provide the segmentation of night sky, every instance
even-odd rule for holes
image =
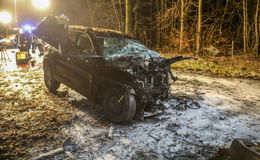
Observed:
[[[80,6],[80,4],[81,0],[50,0],[51,2],[50,7],[46,10],[39,10],[33,7],[32,2],[31,0],[17,0],[17,12],[18,26],[21,26],[28,23],[33,25],[37,25],[42,19],[44,17],[48,15],[59,15],[63,13],[67,15],[72,13],[75,7],[76,8]],[[11,13],[12,15],[12,22],[14,25],[14,0],[0,0],[0,11],[7,11]]]

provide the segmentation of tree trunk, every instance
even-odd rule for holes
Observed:
[[[227,10],[229,2],[229,0],[226,0],[225,8],[224,9],[224,14],[223,12],[221,21],[220,30],[222,34],[222,29],[225,18],[225,17]]]
[[[83,7],[87,6],[88,10],[87,13],[88,11],[89,17],[89,24],[92,28],[93,27],[95,26],[94,21],[94,15],[93,17],[94,12],[93,8],[90,7],[92,3],[91,4],[90,0],[86,0],[88,1],[83,1],[87,4]]]
[[[243,47],[244,53],[247,53],[248,51],[248,20],[247,5],[247,0],[243,0]]]
[[[133,35],[134,21],[133,6],[133,0],[126,0],[125,6],[126,8],[126,22],[125,31],[126,33],[131,35],[132,33]]]
[[[150,11],[149,16],[149,44],[151,47],[152,43],[152,7],[154,4],[153,5],[153,0],[150,0],[150,8],[149,13]]]
[[[181,22],[180,27],[180,45],[179,52],[182,52],[183,48],[183,38],[184,24],[184,0],[181,0],[181,11],[180,24]]]
[[[125,27],[124,21],[123,16],[124,18],[123,14],[122,1],[120,0],[118,0],[119,5],[120,17],[121,27],[121,31],[122,31],[126,30],[124,29]]]
[[[201,49],[201,30],[202,16],[202,0],[199,0],[198,13],[198,18],[197,27],[197,31],[196,46],[196,52],[199,53],[200,53]]]
[[[113,0],[111,0],[111,1],[115,15],[118,23],[118,30],[121,31],[121,23],[120,18],[118,14],[118,12],[115,5],[115,1]]]
[[[156,0],[156,3],[157,15],[159,15],[157,18],[157,28],[156,26],[157,30],[157,47],[159,48],[161,45],[161,19],[160,16],[161,16],[160,12],[161,14],[160,9],[160,0]]]
[[[260,24],[258,24],[259,20],[259,10],[260,4],[259,0],[257,0],[256,10],[255,15],[255,39],[254,50],[256,54],[259,54],[259,36]]]
[[[165,1],[167,0],[161,0],[161,19],[162,17],[161,24],[161,39],[164,39],[165,38],[164,34],[165,36],[165,30],[167,29],[163,28],[166,26],[166,16],[168,15],[165,14],[166,10],[165,4],[166,2]],[[165,44],[163,40],[161,44],[163,47]]]

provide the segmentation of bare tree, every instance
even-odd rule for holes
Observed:
[[[257,0],[256,10],[255,15],[255,20],[254,18],[255,24],[255,39],[254,50],[256,54],[259,54],[259,36],[260,24],[258,23],[259,21],[259,10],[260,4],[259,0]]]
[[[161,19],[158,17],[162,16],[160,14],[160,0],[156,0],[156,4],[157,18],[156,17],[157,21],[157,25],[156,30],[157,28],[157,33],[156,38],[157,36],[157,42],[156,40],[157,47],[160,47],[161,37],[161,28],[160,30],[161,26]]]
[[[125,4],[126,12],[126,17],[125,32],[129,34],[132,34],[133,33],[134,25],[134,16],[133,9],[134,3],[133,5],[133,0],[126,0]]]
[[[118,0],[119,8],[119,13],[121,25],[121,31],[124,31],[124,27],[125,29],[124,25],[125,27],[124,23],[125,25],[123,13],[123,9],[122,4],[123,6],[122,1],[123,1],[124,4],[124,0],[119,0]]]
[[[247,53],[248,51],[248,17],[247,4],[247,0],[243,0],[243,47],[244,53]]]
[[[121,31],[122,30],[121,25],[120,17],[118,12],[116,8],[115,1],[116,0],[111,0],[111,1],[115,15],[118,23],[118,30]]]
[[[166,30],[166,27],[165,27],[167,24],[167,17],[166,10],[167,10],[166,6],[167,0],[161,0],[161,13],[162,17],[160,17],[164,19],[160,22],[162,22],[161,32],[163,33],[160,35],[165,34]],[[160,44],[164,45],[166,44],[162,43]]]
[[[185,4],[184,0],[181,0],[181,10],[180,25],[180,45],[179,52],[182,52],[183,48],[183,39],[184,25],[184,2]]]
[[[197,30],[196,45],[196,51],[198,54],[201,50],[201,31],[202,17],[202,0],[199,0],[198,11],[198,15]]]

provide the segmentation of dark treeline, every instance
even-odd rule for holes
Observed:
[[[259,33],[260,27],[259,16],[260,0],[53,0],[50,13],[55,15],[64,14],[70,18],[72,24],[82,24],[94,27],[98,27],[109,28],[125,32],[132,35],[151,47],[162,48],[177,52],[191,52],[205,55],[210,50],[217,50],[230,54],[232,49],[246,53],[259,54]]]
[[[204,53],[209,49],[228,50],[232,47],[245,53],[259,53],[259,30],[260,26],[259,21],[259,0],[74,0],[72,1],[66,1],[65,6],[57,12],[66,14],[71,18],[72,23],[83,24],[95,27],[104,27],[124,31],[136,37],[151,47],[166,48],[174,51]]]

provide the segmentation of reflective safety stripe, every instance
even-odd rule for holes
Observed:
[[[24,59],[28,59],[28,52],[18,52],[16,56],[17,59],[20,60]]]

